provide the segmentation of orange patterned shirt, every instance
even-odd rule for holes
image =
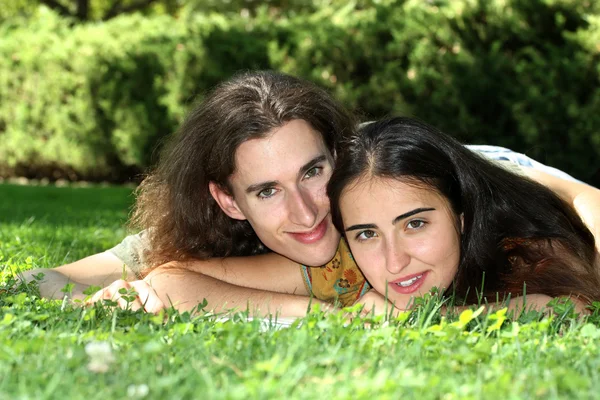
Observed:
[[[309,293],[312,293],[314,297],[320,300],[332,303],[334,303],[337,299],[342,306],[350,306],[359,298],[371,288],[358,268],[344,239],[341,240],[333,260],[321,267],[309,267],[301,265],[301,271],[305,285]]]

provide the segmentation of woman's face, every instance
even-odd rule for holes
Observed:
[[[340,206],[346,237],[354,258],[373,288],[386,297],[399,308],[406,308],[411,304],[411,299],[429,292],[433,287],[444,289],[449,287],[457,271],[460,253],[460,233],[459,220],[452,211],[449,202],[431,187],[410,185],[391,178],[362,178],[350,185],[343,191],[340,200]]]

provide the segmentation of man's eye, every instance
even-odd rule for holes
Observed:
[[[323,168],[321,167],[314,167],[309,170],[306,173],[304,177],[305,179],[320,175]]]
[[[408,228],[411,229],[418,229],[423,227],[426,223],[425,221],[419,220],[411,220],[407,225]]]
[[[276,190],[275,188],[268,188],[260,191],[257,195],[258,198],[265,199],[271,197],[275,194]]]
[[[356,238],[357,240],[362,241],[367,240],[378,236],[377,235],[373,230],[365,230],[357,234]]]

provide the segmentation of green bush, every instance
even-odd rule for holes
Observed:
[[[193,100],[215,84],[242,69],[275,69],[307,78],[327,88],[350,108],[371,118],[400,113],[418,116],[467,142],[505,145],[586,180],[598,166],[600,147],[600,4],[575,0],[441,0],[424,2],[415,0],[365,0],[350,2],[323,0],[312,4],[317,11],[281,14],[275,20],[267,7],[258,8],[253,16],[187,13],[176,17],[121,16],[105,23],[72,26],[47,10],[26,25],[13,22],[0,27],[0,167],[27,166],[32,169],[49,165],[74,171],[78,177],[118,179],[148,167],[153,161],[153,150],[163,137],[175,130]]]
[[[587,180],[600,164],[600,110],[598,101],[600,94],[600,34],[599,4],[593,2],[516,0],[508,1],[389,1],[377,2],[361,10],[339,9],[297,19],[293,28],[296,46],[290,46],[278,57],[295,60],[293,64],[281,65],[287,72],[309,77],[328,87],[349,106],[359,109],[372,118],[395,113],[415,115],[470,143],[483,143],[507,146]]]
[[[49,12],[34,25],[12,30],[9,38],[0,42],[0,124],[0,160],[9,167],[26,164],[31,167],[51,165],[59,169],[69,169],[86,178],[121,178],[123,172],[140,171],[152,162],[153,151],[160,139],[174,130],[194,96],[241,68],[266,68],[266,46],[245,37],[243,27],[232,24],[219,17],[199,17],[187,24],[182,24],[170,17],[144,18],[140,16],[119,17],[106,24],[81,25],[72,28],[64,21]]]

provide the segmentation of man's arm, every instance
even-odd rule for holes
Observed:
[[[125,266],[121,260],[110,252],[105,252],[96,254],[66,265],[50,269],[41,268],[25,271],[19,274],[19,278],[26,282],[37,281],[39,285],[40,293],[42,297],[55,299],[63,298],[65,294],[61,290],[68,284],[73,284],[72,293],[72,298],[77,299],[82,299],[86,297],[83,293],[89,286],[96,286],[103,287],[114,281],[124,277],[128,280],[136,279],[135,275],[132,270]],[[45,276],[40,280],[34,278],[41,273]]]
[[[300,269],[300,265],[286,258],[274,253],[264,255],[243,257],[217,258],[206,260],[195,260],[171,262],[163,266],[163,271],[166,267],[185,269],[196,273],[190,275],[190,279],[197,279],[202,276],[210,277],[240,287],[257,289],[281,293],[301,295],[305,296],[309,294],[304,284]],[[108,251],[90,256],[70,264],[50,269],[36,269],[23,272],[20,276],[24,281],[29,282],[36,280],[33,276],[43,273],[44,277],[38,281],[41,296],[47,298],[62,298],[65,294],[61,291],[68,283],[73,284],[72,298],[82,299],[86,296],[82,293],[90,286],[105,287],[118,280],[131,281],[137,279],[135,273],[128,267],[113,252]]]
[[[275,253],[244,257],[215,258],[207,260],[196,260],[171,262],[162,266],[161,271],[167,271],[171,268],[184,269],[240,287],[290,294],[308,296],[309,294],[304,284],[300,269],[300,264]]]
[[[276,315],[284,317],[300,317],[305,315],[311,304],[320,304],[324,307],[329,307],[325,303],[308,297],[282,293],[269,292],[250,288],[237,286],[185,269],[169,266],[156,268],[144,279],[152,288],[158,296],[162,303],[168,306],[172,305],[180,311],[188,311],[193,309],[205,299],[209,305],[204,309],[219,312],[223,312],[233,309],[240,311],[249,310],[251,316],[261,316]]]

